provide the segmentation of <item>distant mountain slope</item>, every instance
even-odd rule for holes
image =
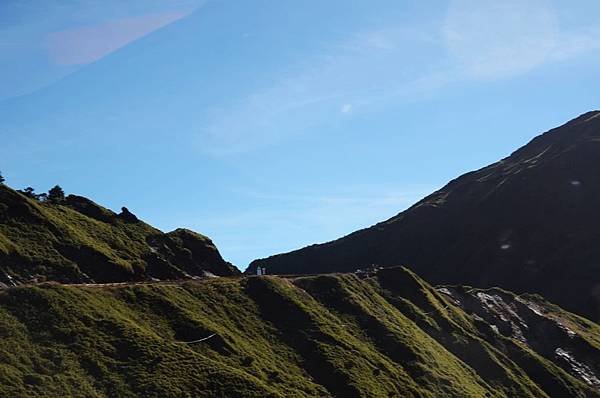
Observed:
[[[538,137],[506,159],[480,170],[462,176],[402,213],[373,227],[356,232],[338,240],[253,262],[247,270],[253,274],[259,265],[276,274],[293,274],[349,271],[374,264],[387,265],[405,264],[434,283],[467,284],[483,287],[500,286],[514,291],[539,293],[566,308],[596,320],[600,319],[600,187],[600,111],[587,113]]]
[[[141,280],[150,278],[171,279],[204,275],[205,271],[218,275],[233,275],[237,273],[237,269],[222,259],[216,247],[207,237],[182,229],[165,234],[139,220],[126,210],[118,215],[82,197],[72,195],[67,197],[63,205],[44,203],[28,198],[20,193],[0,184],[0,283],[8,286],[35,281],[51,280],[65,282],[111,282]]]
[[[506,292],[446,288],[444,295],[404,268],[384,270],[364,280],[350,274],[286,279],[271,277],[210,280],[198,283],[137,285],[99,288],[48,284],[7,289],[0,292],[0,390],[1,396],[170,397],[385,397],[553,397],[598,397],[599,326],[533,297],[517,297]],[[510,332],[494,314],[505,316],[529,331],[524,335]],[[492,314],[486,320],[468,314],[455,304],[460,296],[468,305],[468,312]],[[546,333],[534,335],[541,325]],[[496,301],[479,299],[488,296]]]

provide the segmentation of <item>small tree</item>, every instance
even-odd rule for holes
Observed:
[[[5,179],[2,174],[0,170],[0,184],[4,184],[5,180]]]
[[[62,188],[58,185],[56,185],[56,186],[49,190],[47,197],[47,201],[51,203],[57,204],[62,203],[65,199],[65,194]]]
[[[30,198],[35,199],[36,197],[34,188],[30,187],[28,187],[23,190],[19,191],[20,192],[26,196]]]

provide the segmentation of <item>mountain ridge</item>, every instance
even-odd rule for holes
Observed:
[[[375,264],[383,266],[404,264],[434,283],[469,284],[481,287],[499,286],[518,292],[539,293],[562,306],[596,320],[600,318],[600,300],[595,291],[600,289],[599,273],[600,253],[592,242],[598,236],[595,226],[600,220],[600,214],[593,204],[600,200],[598,175],[600,171],[597,160],[600,147],[600,111],[591,111],[534,139],[499,162],[460,176],[403,212],[374,226],[357,231],[337,240],[254,261],[246,270],[253,274],[258,266],[265,267],[269,273],[284,274],[352,271]]]
[[[0,393],[7,396],[124,396],[173,397],[187,395],[202,397],[423,397],[513,397],[592,398],[600,396],[597,384],[598,326],[536,297],[516,296],[506,292],[454,287],[436,289],[406,268],[392,268],[368,275],[337,274],[295,278],[263,277],[217,278],[198,281],[89,287],[45,284],[0,290]],[[542,324],[546,333],[534,333]]]
[[[143,222],[125,208],[118,214],[100,206],[86,198],[70,194],[61,203],[41,202],[0,184],[0,282],[6,286],[48,280],[69,283],[121,282],[153,279],[172,279],[196,277],[204,277],[207,273],[222,276],[236,275],[240,272],[222,258],[213,242],[207,237],[185,229],[164,233]]]

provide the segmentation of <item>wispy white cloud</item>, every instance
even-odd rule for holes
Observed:
[[[419,84],[423,90],[427,78],[421,74],[427,69],[404,61],[420,45],[419,52],[426,46],[440,45],[417,35],[410,29],[393,29],[355,34],[343,42],[329,43],[324,50],[307,57],[302,65],[288,65],[289,70],[283,68],[279,77],[273,75],[274,84],[259,88],[252,94],[208,110],[203,121],[199,121],[198,143],[205,152],[219,155],[245,152],[276,142],[284,137],[311,130],[316,127],[336,123],[335,115],[352,115],[359,109],[366,109],[384,97],[409,97]]]
[[[360,32],[334,43],[321,44],[320,50],[306,57],[302,65],[292,65],[271,77],[272,85],[257,88],[253,94],[232,101],[211,110],[205,119],[199,121],[198,139],[204,151],[218,155],[238,153],[256,149],[299,133],[337,125],[340,118],[361,114],[380,107],[395,106],[424,99],[451,83],[472,80],[491,80],[515,77],[548,63],[569,59],[600,48],[600,30],[594,26],[566,27],[561,25],[561,16],[548,0],[453,0],[442,19],[442,27],[435,23],[398,26],[390,25]]]
[[[582,27],[573,31],[563,32],[559,37],[554,47],[550,59],[558,61],[564,60],[592,51],[600,50],[600,27],[595,26],[593,27]]]
[[[546,0],[508,0],[504,1],[484,0],[454,0],[451,4],[446,19],[443,33],[449,51],[458,61],[470,77],[479,78],[491,78],[504,77],[528,71],[544,61],[553,48],[558,32],[558,21],[553,9]]]
[[[593,27],[566,28],[561,25],[560,16],[551,2],[546,0],[453,0],[448,11],[443,30],[443,35],[449,52],[459,64],[462,74],[461,78],[488,79],[495,79],[511,77],[524,73],[544,64],[573,57],[592,50],[600,48],[600,29]]]
[[[47,34],[45,46],[48,54],[54,62],[60,65],[68,65],[87,64],[95,61],[128,44],[129,43],[188,15],[191,11],[172,11],[155,14],[124,18],[110,21],[97,25],[76,27]]]
[[[171,15],[195,9],[202,6],[206,0],[90,0],[71,1],[50,0],[0,1],[0,100],[33,92],[71,74],[87,63],[113,50],[153,26],[165,22],[159,15]],[[137,33],[119,23],[123,19],[133,19],[132,23],[137,25]],[[126,30],[121,35],[127,37],[115,38],[116,33],[110,30]],[[144,15],[156,21],[136,21],[136,16],[144,19]],[[76,37],[78,29],[82,29],[82,37]]]

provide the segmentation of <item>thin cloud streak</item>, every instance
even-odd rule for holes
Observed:
[[[45,45],[47,53],[57,65],[76,65],[92,63],[128,44],[158,29],[187,16],[191,11],[177,11],[126,18],[110,21],[99,25],[78,27],[51,33],[47,35]]]
[[[516,77],[546,64],[563,61],[600,49],[600,29],[589,27],[576,29],[561,27],[559,15],[547,0],[509,0],[502,2],[491,0],[454,0],[450,5],[442,27],[393,26],[358,33],[344,41],[330,44],[325,50],[309,59],[300,74],[280,73],[285,76],[269,87],[260,88],[253,94],[211,110],[205,119],[199,121],[198,141],[203,152],[216,156],[233,155],[255,150],[278,142],[291,136],[338,123],[338,118],[363,114],[382,107],[396,106],[421,100],[453,83],[476,80],[496,80]]]
[[[513,77],[530,71],[545,64],[565,60],[600,48],[600,29],[593,27],[585,27],[577,29],[568,29],[561,26],[559,16],[551,3],[546,0],[508,0],[501,2],[493,0],[454,0],[450,6],[443,29],[443,35],[447,49],[462,70],[462,79],[491,80]]]
[[[454,0],[450,5],[443,30],[444,39],[449,52],[464,69],[469,78],[484,79],[508,77],[527,72],[545,61],[553,47],[558,33],[558,19],[553,7],[545,0],[508,0],[500,2],[489,0]]]
[[[594,27],[586,27],[572,32],[567,32],[560,36],[552,52],[551,57],[552,61],[562,61],[588,52],[600,50],[600,28]]]
[[[198,140],[204,152],[217,156],[241,153],[269,145],[283,138],[335,121],[333,115],[359,112],[379,98],[391,95],[400,96],[404,92],[412,94],[414,83],[423,84],[421,74],[410,69],[414,67],[404,62],[406,45],[414,46],[413,40],[419,36],[409,30],[390,29],[359,34],[342,43],[334,43],[325,51],[314,56],[301,68],[303,72],[295,75],[282,71],[283,77],[271,86],[260,89],[251,95],[209,110],[205,116],[204,125],[198,130]],[[424,40],[423,45],[435,46],[440,44]]]

